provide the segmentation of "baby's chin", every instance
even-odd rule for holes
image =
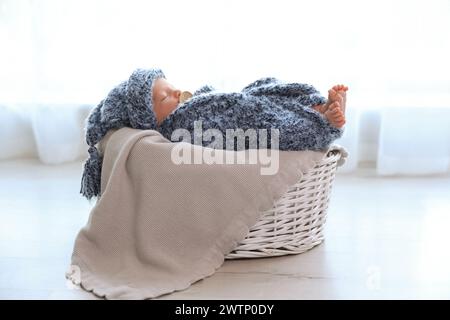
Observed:
[[[183,103],[178,103],[174,108],[170,114],[172,114],[176,111],[181,107],[184,105],[184,101]]]
[[[180,108],[184,103],[177,103],[179,104],[175,105],[171,112],[165,117],[163,121],[166,119]]]

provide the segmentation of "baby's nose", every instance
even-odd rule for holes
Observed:
[[[181,94],[181,90],[174,90],[174,96],[178,99],[179,99]]]

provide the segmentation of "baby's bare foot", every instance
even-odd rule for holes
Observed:
[[[329,108],[332,103],[338,101],[340,104],[343,112],[345,112],[346,100],[346,92],[349,88],[343,85],[334,85],[328,92],[328,98],[327,102],[323,105],[320,106],[323,111],[322,113],[326,112]]]
[[[342,103],[343,101],[339,94],[336,90],[332,89],[331,88],[328,92],[328,99],[326,103],[321,105],[317,105],[312,108],[322,114],[326,114],[324,113],[329,109],[331,104],[336,101]]]
[[[344,126],[345,122],[345,115],[343,111],[342,110],[340,103],[337,101],[331,103],[327,111],[325,111],[324,115],[331,125],[337,128],[341,128]]]
[[[343,99],[343,103],[341,105],[343,111],[345,114],[346,104],[346,93],[348,89],[348,87],[340,84],[341,85],[336,85],[332,88],[337,94],[341,95]]]
[[[343,85],[334,85],[328,92],[328,99],[326,103],[325,104],[313,106],[313,109],[323,114],[328,110],[333,102],[339,102],[342,112],[345,113],[346,101],[346,92],[349,88]]]

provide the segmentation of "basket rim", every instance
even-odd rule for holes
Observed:
[[[327,153],[321,160],[316,163],[319,164],[328,164],[328,163],[336,161],[337,162],[342,156],[342,152],[338,149],[332,149],[327,152]]]

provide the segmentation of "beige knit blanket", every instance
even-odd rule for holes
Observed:
[[[304,151],[292,152],[279,151],[279,169],[274,175],[262,175],[261,170],[264,165],[260,162],[253,164],[177,164],[172,161],[174,148],[182,146],[192,151],[202,151],[214,149],[183,143],[174,143],[161,136],[157,131],[124,128],[111,132],[102,140],[100,148],[104,153],[101,186],[101,196],[93,208],[86,226],[81,229],[75,241],[71,264],[66,277],[86,290],[106,299],[146,299],[185,289],[195,282],[211,275],[222,265],[225,256],[247,235],[248,231],[257,221],[261,212],[271,208],[274,202],[309,169],[324,156],[325,152]],[[243,157],[248,155],[249,150],[239,151],[214,150],[220,155]]]

